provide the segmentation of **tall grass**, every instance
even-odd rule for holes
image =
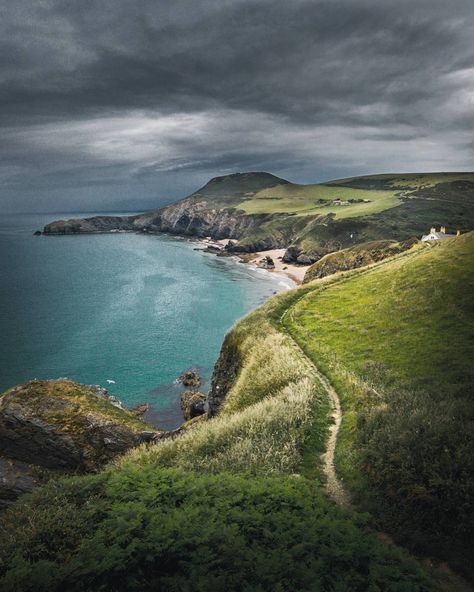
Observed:
[[[153,464],[164,467],[174,467],[201,472],[215,473],[225,471],[262,475],[297,472],[301,458],[301,450],[311,419],[311,406],[313,391],[313,385],[309,379],[304,378],[285,386],[274,395],[233,414],[224,414],[197,426],[178,439],[171,441],[165,441],[153,446],[134,449],[120,461],[120,465],[131,463],[135,465]]]
[[[272,314],[286,297],[275,299],[237,324],[233,331],[233,341],[237,343],[239,359],[242,359],[240,370],[217,417],[196,425],[181,437],[134,449],[114,465],[134,464],[143,466],[150,464],[163,467],[174,467],[202,472],[215,473],[222,471],[229,471],[255,475],[296,473],[305,467],[313,473],[319,464],[319,454],[323,451],[328,427],[328,406],[327,395],[315,375],[313,367],[288,335],[280,331],[272,319]],[[311,456],[304,446],[311,440]]]

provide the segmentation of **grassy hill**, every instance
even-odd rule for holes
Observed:
[[[0,518],[0,588],[6,591],[104,590],[111,591],[152,589],[202,591],[293,591],[334,590],[364,592],[368,590],[427,592],[440,589],[435,577],[400,548],[383,544],[367,527],[366,515],[345,513],[326,498],[322,485],[320,454],[324,451],[329,418],[329,402],[311,363],[279,323],[280,315],[295,298],[295,293],[279,295],[236,325],[224,342],[220,366],[220,385],[228,375],[228,392],[217,417],[198,423],[179,438],[137,448],[97,475],[53,481],[16,504]]]
[[[474,524],[474,442],[472,437],[474,425],[473,387],[474,383],[474,232],[461,237],[419,247],[380,264],[351,273],[335,275],[322,290],[320,281],[311,285],[287,311],[285,319],[286,328],[316,365],[328,376],[342,399],[344,415],[336,458],[338,470],[360,504],[376,516],[380,528],[389,529],[400,541],[416,550],[447,558],[460,570],[468,570],[474,563],[471,544]]]
[[[425,233],[430,227],[444,225],[453,233],[458,229],[468,231],[474,228],[474,173],[427,173],[374,175],[337,180],[321,184],[304,185],[291,183],[263,173],[249,173],[245,175],[222,177],[212,181],[192,196],[207,200],[207,207],[234,207],[248,215],[272,215],[271,219],[263,220],[258,229],[250,232],[242,238],[241,244],[251,246],[272,237],[277,241],[300,245],[306,253],[318,255],[371,240],[402,240]]]
[[[145,587],[167,590],[313,590],[425,592],[440,590],[464,590],[451,579],[420,565],[397,547],[382,542],[372,529],[387,531],[418,553],[439,557],[470,577],[474,487],[472,369],[474,234],[417,247],[371,266],[330,276],[275,297],[237,324],[226,338],[214,376],[212,395],[220,404],[218,415],[207,421],[199,421],[178,438],[136,448],[98,475],[53,481],[6,512],[1,519],[0,558],[0,587],[4,590],[141,590]],[[326,497],[322,457],[331,420],[328,393],[316,370],[322,370],[331,380],[342,400],[343,419],[337,447],[337,470],[353,497],[352,510],[340,509]]]
[[[474,183],[474,173],[424,173],[419,174],[394,174],[365,176],[332,181],[326,183],[304,185],[287,182],[275,184],[275,186],[265,187],[258,191],[251,191],[237,206],[249,213],[295,213],[299,215],[327,214],[333,213],[336,219],[358,217],[380,212],[403,204],[402,198],[427,199],[429,195],[423,196],[420,192],[425,191],[429,192],[440,185],[444,185],[447,194],[459,188],[459,184]],[[348,204],[338,205],[336,201],[349,201]]]
[[[321,184],[304,185],[294,184],[266,172],[246,172],[216,177],[190,196],[162,208],[134,216],[95,216],[91,218],[54,221],[44,227],[44,234],[68,234],[121,231],[164,232],[174,234],[235,240],[233,250],[253,252],[268,249],[295,246],[313,261],[328,253],[369,241],[390,240],[402,241],[412,237],[419,237],[433,226],[445,226],[450,234],[459,229],[464,232],[474,229],[474,173],[388,174],[337,180]]]

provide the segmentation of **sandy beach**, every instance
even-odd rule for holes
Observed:
[[[290,279],[297,285],[302,284],[306,271],[309,266],[296,265],[283,262],[282,258],[286,250],[285,248],[282,249],[275,249],[250,253],[234,254],[247,263],[257,266],[260,260],[267,256],[272,258],[275,268],[267,270],[270,273],[278,273],[286,275]],[[223,249],[231,239],[224,239],[214,240],[207,238],[199,242],[212,247]]]
[[[267,256],[271,257],[275,266],[274,270],[268,270],[269,272],[282,273],[286,275],[298,285],[302,283],[306,272],[309,266],[303,266],[286,263],[281,260],[286,250],[287,249],[274,249],[272,250],[261,251],[254,254],[255,256],[249,262],[256,264],[263,258]]]

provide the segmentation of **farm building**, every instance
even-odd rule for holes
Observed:
[[[448,238],[452,238],[459,235],[460,231],[458,230],[456,235],[452,234],[447,234],[445,226],[441,226],[439,231],[436,231],[436,227],[432,227],[429,234],[422,236],[422,241],[427,241],[438,240]]]

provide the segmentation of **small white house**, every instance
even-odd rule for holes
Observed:
[[[441,226],[439,232],[438,232],[435,227],[430,228],[430,233],[422,236],[421,241],[427,241],[438,240],[448,238],[452,238],[459,235],[461,231],[457,231],[456,235],[451,234],[447,234],[444,226]]]

